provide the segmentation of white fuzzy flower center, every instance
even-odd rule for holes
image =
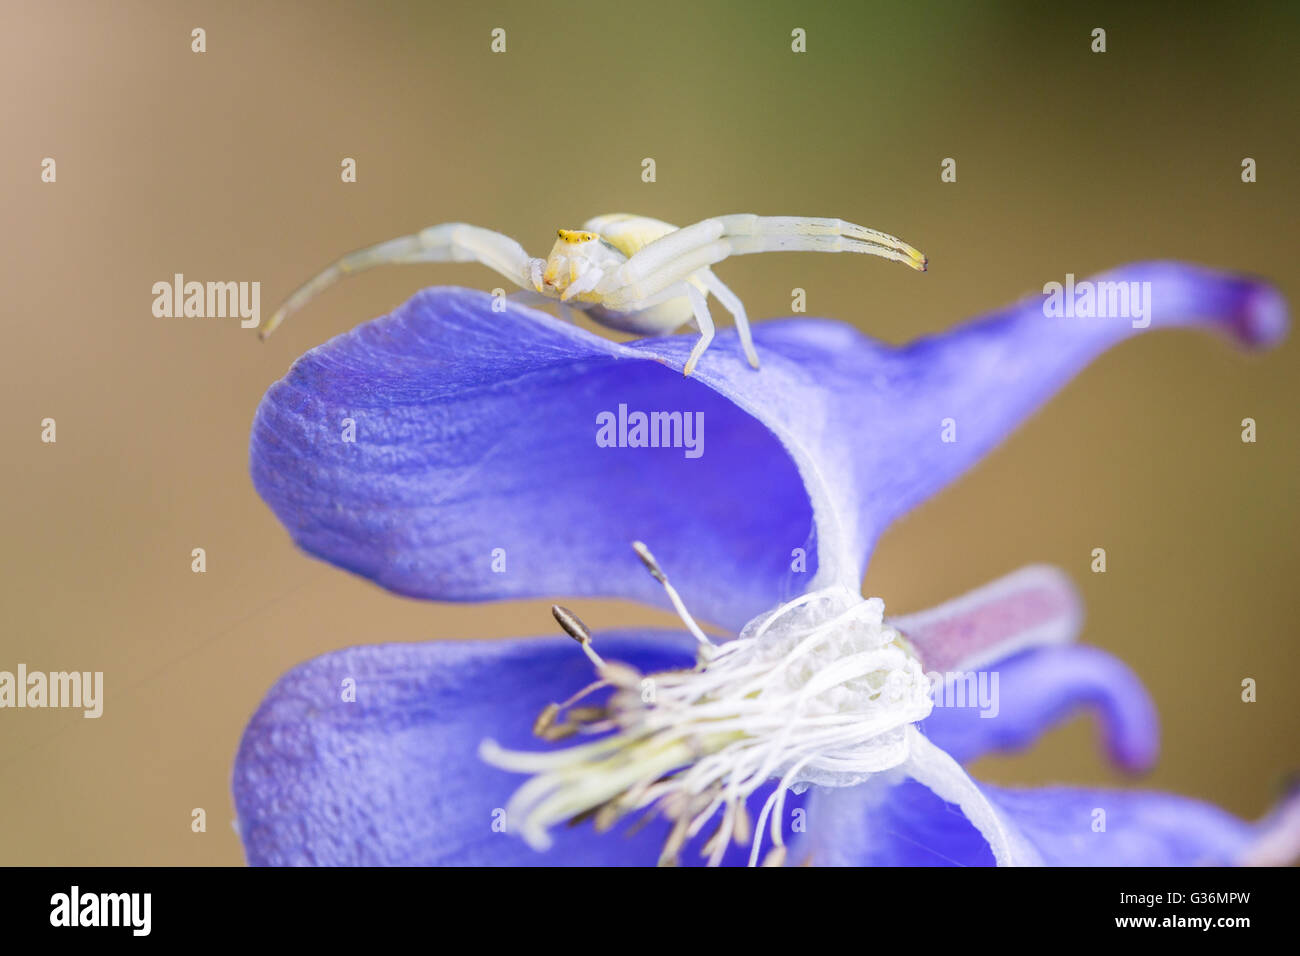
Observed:
[[[538,850],[550,846],[549,827],[588,816],[602,830],[631,813],[659,814],[674,821],[660,863],[675,863],[684,844],[716,819],[716,828],[701,852],[715,865],[732,843],[752,843],[750,863],[757,863],[768,819],[774,848],[765,861],[780,862],[784,856],[782,821],[786,790],[800,792],[808,786],[852,786],[908,758],[907,726],[929,715],[933,701],[922,666],[901,634],[883,622],[884,604],[878,597],[865,600],[843,587],[814,592],[753,619],[735,640],[715,646],[696,627],[665,580],[670,595],[701,643],[695,668],[644,675],[625,665],[602,660],[581,637],[600,679],[567,703],[546,708],[534,729],[546,739],[603,734],[599,739],[544,753],[509,752],[486,740],[481,755],[497,767],[533,775],[512,797],[506,809],[510,825]],[[762,808],[755,832],[746,809],[746,799],[771,779],[779,782]],[[604,687],[615,688],[603,707],[575,706],[587,694]]]

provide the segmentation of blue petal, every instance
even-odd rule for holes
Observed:
[[[876,343],[843,324],[811,319],[760,323],[754,331],[763,371],[748,368],[731,329],[720,333],[691,380],[678,375],[695,336],[675,336],[619,345],[515,304],[493,313],[488,295],[445,289],[422,292],[391,316],[367,324],[308,353],[269,391],[258,411],[251,442],[252,475],[259,491],[302,548],[404,594],[452,601],[569,594],[618,596],[663,603],[627,545],[634,537],[648,542],[698,615],[734,629],[759,612],[818,583],[858,585],[872,544],[891,521],[965,471],[1097,354],[1136,332],[1129,319],[1048,319],[1040,295],[946,333],[899,349]],[[1217,326],[1247,344],[1270,345],[1284,334],[1287,310],[1278,292],[1260,282],[1173,262],[1122,267],[1099,280],[1151,282],[1152,328],[1183,325]],[[617,411],[621,403],[633,411],[701,412],[706,426],[702,457],[686,458],[684,449],[602,448],[595,443],[597,413]],[[792,569],[792,551],[808,549],[807,572]],[[494,549],[504,549],[508,573],[492,572]],[[356,442],[340,440],[345,417],[356,421]],[[956,442],[942,441],[944,419],[955,421]]]
[[[712,390],[641,353],[513,303],[498,314],[485,293],[433,288],[416,296],[390,317],[370,322],[304,355],[263,400],[252,431],[251,464],[255,486],[302,548],[406,595],[443,600],[481,600],[533,596],[612,595],[663,604],[662,592],[629,547],[637,539],[647,542],[699,617],[737,629],[756,613],[802,592],[810,574],[792,571],[791,549],[804,547],[814,568],[811,506],[797,471],[765,426]],[[609,448],[596,445],[597,414],[629,410],[698,413],[704,421],[703,455],[688,459],[685,448]],[[356,422],[356,442],[340,441],[344,418]]]
[[[1026,748],[1051,727],[1086,708],[1096,711],[1109,757],[1129,772],[1146,769],[1153,763],[1158,751],[1158,717],[1153,703],[1137,677],[1120,660],[1092,647],[1053,647],[1026,652],[970,675],[994,693],[992,706],[984,707],[968,692],[955,700],[965,706],[937,706],[923,726],[928,737],[960,762],[968,762],[994,750]],[[950,690],[944,701],[951,705],[955,699]]]
[[[1046,866],[1165,866],[1230,865],[1246,862],[1262,835],[1263,827],[1246,823],[1211,805],[1179,796],[1147,791],[1112,791],[1066,788],[1016,790],[980,785],[986,796],[1037,850]],[[810,838],[800,847],[815,863],[828,865],[963,866],[993,865],[993,858],[984,840],[959,811],[916,782],[910,781],[894,786],[872,783],[850,790],[819,790],[807,809]]]
[[[590,662],[566,636],[505,641],[439,642],[358,647],[323,655],[292,670],[272,688],[247,727],[236,760],[232,783],[240,833],[250,865],[654,865],[669,830],[659,819],[629,837],[626,825],[598,835],[589,823],[553,831],[555,845],[545,853],[534,852],[517,835],[492,829],[510,795],[528,778],[488,766],[478,757],[479,742],[489,737],[509,748],[545,750],[531,734],[532,721],[547,703],[564,699],[593,680]],[[596,641],[603,656],[649,671],[688,666],[694,662],[694,641],[682,633],[652,632],[644,634],[599,634]],[[682,863],[697,863],[706,831],[683,852]],[[355,701],[344,700],[346,686],[355,686]],[[725,862],[744,861],[738,849]]]

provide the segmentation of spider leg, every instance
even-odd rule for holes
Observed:
[[[709,269],[703,269],[699,277],[706,287],[732,315],[744,352],[749,363],[755,370],[760,367],[745,309],[739,297]]]
[[[427,228],[417,233],[393,239],[353,252],[341,258],[296,290],[272,316],[259,335],[265,339],[290,315],[344,276],[380,265],[431,262],[455,262],[476,261],[491,268],[527,290],[532,284],[532,263],[524,249],[514,240],[497,232],[461,223],[448,223]]]
[[[561,301],[567,303],[576,297],[595,288],[604,276],[600,271],[593,269],[586,274],[569,284],[561,295]]]
[[[701,332],[701,336],[692,350],[684,367],[684,375],[690,376],[703,353],[711,343],[715,335],[715,326],[707,302],[707,293],[700,290],[692,281],[682,281],[645,298],[628,302],[620,310],[632,313],[643,311],[668,300],[684,297],[688,299],[691,305],[695,324]]]
[[[628,309],[634,303],[647,300],[700,270],[723,260],[732,254],[730,245],[722,236],[725,226],[715,218],[678,230],[651,242],[638,251],[626,262],[608,274],[595,290],[603,296],[602,303],[614,309]]]
[[[690,376],[699,360],[714,338],[715,328],[707,303],[706,296],[693,283],[683,283],[685,291],[690,299],[695,315],[695,320],[701,331],[700,337],[693,348],[684,367],[684,376]]]
[[[840,219],[797,217],[765,217],[750,215],[720,217],[726,226],[726,235],[731,238],[737,254],[774,251],[856,252],[875,255],[905,264],[919,271],[925,271],[927,259],[921,252],[894,236]]]
[[[874,255],[903,263],[921,272],[926,268],[926,257],[911,246],[890,235],[838,219],[790,217],[766,217],[744,214],[712,218],[676,231],[647,244],[596,287],[610,307],[621,308],[628,302],[645,299],[702,269],[735,255],[780,251],[852,252]]]

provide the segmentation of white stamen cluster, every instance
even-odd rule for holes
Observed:
[[[485,760],[501,768],[533,775],[507,803],[507,820],[538,850],[550,846],[549,827],[590,818],[598,830],[606,830],[629,814],[661,815],[673,823],[659,863],[676,864],[683,846],[720,815],[718,825],[700,853],[716,866],[732,843],[751,844],[750,865],[757,863],[767,823],[773,844],[763,863],[778,864],[785,858],[782,823],[786,790],[800,792],[808,786],[851,786],[903,762],[908,755],[907,726],[928,716],[933,704],[922,666],[899,633],[883,622],[884,603],[876,597],[866,601],[845,587],[812,592],[752,620],[737,639],[715,646],[697,626],[643,545],[637,551],[665,588],[700,645],[695,668],[644,675],[625,664],[604,661],[592,648],[589,632],[571,613],[556,607],[556,617],[593,660],[599,679],[567,702],[549,705],[539,717],[534,732],[550,741],[580,734],[603,737],[545,753],[508,751],[487,740],[480,750]],[[774,778],[778,782],[752,827],[745,801],[759,788]],[[614,688],[604,707],[574,706],[585,697],[604,687]]]

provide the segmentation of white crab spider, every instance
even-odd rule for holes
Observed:
[[[343,257],[293,293],[260,333],[265,339],[286,317],[343,276],[379,265],[428,262],[475,261],[492,268],[526,290],[584,311],[595,321],[610,328],[641,334],[668,334],[692,320],[701,333],[683,370],[689,376],[715,334],[706,296],[712,294],[732,313],[746,357],[753,368],[759,367],[743,303],[709,268],[732,255],[778,251],[855,252],[876,255],[924,272],[927,260],[920,252],[893,236],[839,219],[761,216],[745,214],[716,217],[682,228],[651,218],[613,213],[589,220],[581,230],[558,229],[558,238],[547,259],[530,258],[520,244],[503,234],[461,223],[442,224],[360,250]]]

